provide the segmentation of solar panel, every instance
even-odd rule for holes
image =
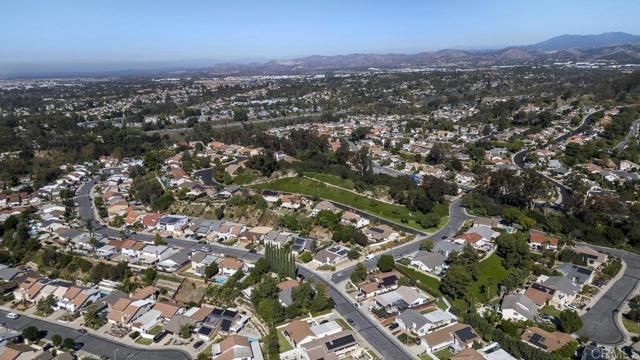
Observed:
[[[232,322],[230,320],[224,319],[223,319],[221,323],[221,330],[227,332],[228,332],[231,326]]]
[[[577,269],[577,273],[578,272],[582,274],[589,275],[593,272],[589,269],[578,267]]]
[[[303,249],[303,246],[299,244],[295,244],[291,246],[291,249],[294,251],[298,252]]]
[[[304,245],[306,241],[306,240],[301,238],[297,238],[294,240],[294,244],[299,245]]]
[[[477,336],[470,327],[469,327],[456,331],[455,334],[464,342],[466,342],[477,337]]]
[[[340,250],[337,254],[341,256],[344,256],[348,254],[348,251],[343,249],[344,250]]]
[[[338,251],[340,249],[337,247],[332,247],[327,250],[330,252],[334,252],[334,253]]]
[[[545,339],[545,338],[538,334],[534,334],[530,337],[529,342],[543,349],[545,349],[547,348],[545,344],[543,343]]]
[[[382,283],[384,286],[388,286],[396,283],[398,279],[397,276],[393,275],[392,276],[388,276],[382,279]]]
[[[383,233],[384,231],[384,230],[377,228],[373,227],[375,228],[372,228],[369,230],[377,233]]]
[[[198,330],[198,334],[203,334],[201,335],[209,336],[214,330],[214,329],[207,326],[203,326]]]
[[[223,312],[223,310],[218,308],[214,308],[214,309],[211,314],[216,315],[221,315]]]
[[[229,310],[227,308],[222,315],[225,317],[233,318],[237,315],[237,311]]]
[[[335,350],[335,349],[342,348],[349,344],[354,343],[355,341],[354,337],[351,335],[347,335],[340,338],[338,338],[326,343],[325,344],[330,353],[331,352]]]

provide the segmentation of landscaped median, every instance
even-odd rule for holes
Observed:
[[[331,187],[319,181],[307,178],[295,177],[287,177],[260,184],[251,186],[257,189],[266,189],[283,192],[297,193],[305,195],[312,196],[337,202],[371,214],[386,220],[407,226],[420,231],[434,231],[435,229],[425,229],[419,224],[414,219],[422,214],[409,211],[406,207],[382,202],[365,196],[359,195],[349,190],[336,187]],[[433,212],[440,217],[438,227],[444,226],[448,221],[448,203],[444,202],[435,206]],[[409,219],[405,224],[401,221]]]

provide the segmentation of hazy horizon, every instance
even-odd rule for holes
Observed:
[[[491,49],[536,43],[563,34],[595,34],[617,31],[640,35],[640,24],[635,16],[640,10],[640,2],[628,0],[616,2],[615,6],[602,1],[538,1],[526,4],[497,0],[483,2],[467,1],[430,2],[408,1],[401,5],[379,1],[310,1],[290,3],[271,1],[239,1],[228,3],[185,1],[178,3],[162,0],[91,2],[76,0],[62,0],[54,2],[24,0],[5,4],[0,17],[0,73],[70,71],[115,71],[119,70],[184,67],[205,67],[219,63],[236,62],[245,63],[319,55],[340,55],[358,53],[413,53],[451,48],[462,49]]]

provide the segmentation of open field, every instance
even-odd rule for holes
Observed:
[[[414,221],[417,214],[410,211],[404,206],[385,203],[349,191],[328,186],[320,182],[311,179],[296,177],[278,179],[267,183],[254,185],[253,187],[259,189],[268,189],[277,191],[298,193],[338,202],[372,214],[384,219],[405,225],[422,231],[435,229],[426,229]],[[436,206],[433,211],[440,216],[439,226],[443,226],[448,220],[448,203],[443,203]],[[408,223],[402,223],[401,219],[409,219]]]

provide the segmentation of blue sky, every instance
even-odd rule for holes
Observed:
[[[4,0],[0,6],[0,63],[93,63],[203,61],[241,61],[291,58],[316,54],[328,55],[361,52],[414,52],[447,48],[490,48],[533,43],[564,33],[585,34],[618,31],[640,34],[640,0],[601,1],[579,0],[509,0],[384,1],[316,0],[230,0],[226,1],[196,0]]]

